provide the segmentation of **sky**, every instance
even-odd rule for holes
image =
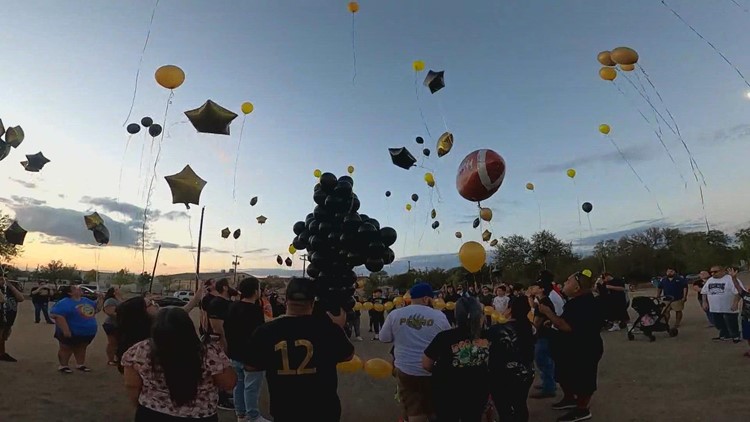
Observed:
[[[155,1],[109,2],[7,1],[1,46],[6,62],[0,69],[0,116],[6,127],[22,125],[27,139],[0,163],[0,211],[11,214],[29,233],[16,265],[34,267],[57,258],[83,269],[151,271],[158,243],[162,245],[157,273],[188,272],[194,268],[201,207],[173,204],[164,176],[179,172],[187,163],[207,183],[200,200],[205,212],[201,266],[206,271],[229,268],[236,253],[242,269],[276,269],[276,255],[288,256],[293,223],[312,211],[313,169],[343,175],[350,164],[363,212],[397,229],[396,257],[455,254],[462,244],[453,234],[461,230],[464,240],[481,240],[481,230],[489,229],[495,239],[512,234],[530,235],[542,227],[583,249],[596,241],[656,225],[698,230],[705,226],[699,193],[685,149],[635,89],[645,89],[657,110],[671,113],[705,178],[705,212],[712,227],[730,230],[748,225],[747,139],[750,134],[748,86],[722,58],[659,2],[535,1],[361,1],[357,15],[348,13],[345,1],[158,1],[145,52],[143,48]],[[701,2],[674,0],[667,2],[740,70],[750,74],[750,58],[745,52],[750,14],[731,1]],[[502,154],[508,166],[502,188],[482,205],[494,210],[494,219],[479,230],[470,227],[478,207],[457,194],[454,174],[463,157],[480,147]],[[638,70],[609,83],[598,78],[597,52],[621,46],[633,47],[663,103]],[[239,114],[228,136],[198,134],[182,112],[201,106],[208,98]],[[142,132],[129,138],[124,127],[135,91],[134,107],[128,124],[148,115],[165,126],[165,137],[153,140]],[[187,77],[166,108],[171,93],[155,83],[153,72],[166,63],[182,67]],[[433,95],[419,82],[416,94],[413,60],[424,60],[427,69],[444,70],[446,87]],[[99,248],[83,223],[83,214],[96,211],[103,215],[112,235],[110,244]],[[423,165],[407,171],[392,165],[386,148],[407,146]],[[52,161],[39,173],[26,172],[18,162],[40,150]],[[649,188],[648,193],[597,126],[609,123],[612,136]],[[453,151],[440,159],[433,151],[437,137],[446,129],[455,135]],[[139,229],[149,201],[148,236],[143,255]],[[585,217],[579,222],[578,203],[592,202],[591,227]],[[414,137],[423,136],[434,154],[423,159]],[[223,227],[243,230],[238,240],[220,238]],[[434,171],[437,187],[431,190],[423,181],[425,167]],[[256,109],[243,119],[239,105],[250,100]],[[421,196],[411,213],[404,210],[413,192]],[[430,209],[437,210],[440,229],[431,230]],[[673,164],[653,131],[661,130]],[[564,173],[571,166],[578,171],[574,183]],[[255,223],[259,214],[269,218],[264,226]],[[525,190],[527,181],[535,183],[535,192]],[[233,198],[234,158],[238,161]],[[144,193],[154,177],[152,195]]]

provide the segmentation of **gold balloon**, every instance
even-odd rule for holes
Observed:
[[[443,299],[438,298],[433,301],[433,307],[438,310],[442,310],[445,308],[446,304]]]
[[[445,132],[439,137],[437,144],[437,152],[439,158],[449,153],[452,148],[454,140],[453,135],[449,132]]]
[[[495,312],[495,310],[493,306],[485,306],[483,309],[485,315],[490,316]]]
[[[387,311],[391,311],[394,307],[394,303],[389,301],[384,304],[384,309]]]
[[[632,65],[638,62],[639,57],[636,51],[628,47],[618,47],[611,51],[611,59],[616,63],[620,65]]]
[[[359,4],[356,2],[353,1],[348,3],[348,8],[349,12],[353,13],[357,13],[359,10]]]
[[[412,64],[413,69],[415,72],[419,72],[423,71],[425,67],[425,63],[423,61],[419,60],[415,60]]]
[[[572,179],[573,178],[575,178],[576,174],[576,170],[571,168],[566,171],[567,176]]]
[[[411,211],[412,207],[412,205],[410,204],[406,204],[406,209],[407,211]]]
[[[455,302],[450,301],[446,303],[445,309],[448,310],[455,310]]]
[[[295,254],[297,250],[296,249],[293,245],[289,245],[288,252],[293,255]]]
[[[499,312],[495,311],[493,313],[492,311],[491,318],[494,323],[498,322],[501,316],[501,315]]]
[[[614,68],[608,67],[602,67],[599,72],[599,76],[604,80],[609,81],[614,81],[617,76],[617,72]]]
[[[393,299],[394,306],[395,305],[397,306],[403,304],[404,300],[403,297],[399,296],[398,296]]]
[[[364,310],[366,310],[368,311],[373,309],[373,303],[369,302],[365,302],[362,306]]]
[[[379,303],[373,305],[373,310],[377,311],[378,312],[383,312],[384,310],[384,305]]]
[[[424,175],[424,179],[428,186],[430,187],[434,187],[435,185],[434,175],[431,173],[429,172]]]
[[[481,270],[482,266],[485,264],[486,256],[486,251],[482,245],[474,241],[469,241],[462,245],[459,251],[459,258],[462,265],[465,269],[471,273],[475,273]]]
[[[316,178],[320,178],[322,174],[321,170],[317,169],[315,169],[313,173],[314,177]]]
[[[600,134],[601,133],[606,135],[610,133],[611,129],[609,125],[607,124],[601,124],[599,127]]]
[[[358,280],[357,283],[358,288],[364,288],[365,284],[366,283],[362,280]]]
[[[631,65],[623,64],[619,66],[621,70],[627,72],[633,71],[635,69],[635,65]]]
[[[344,373],[355,373],[363,368],[363,363],[361,359],[356,355],[349,361],[345,362],[341,362],[337,364],[337,371]]]
[[[244,102],[241,106],[241,111],[246,115],[251,113],[254,111],[254,107],[252,103],[250,102]]]
[[[373,378],[378,379],[385,379],[391,377],[393,369],[392,365],[385,360],[378,358],[367,360],[364,365],[364,369],[367,374]]]
[[[492,220],[493,214],[492,210],[489,208],[481,208],[480,211],[480,218],[483,220],[488,222]]]
[[[455,232],[455,237],[459,239],[463,238],[462,237],[462,233],[460,231],[456,231],[458,232]]]
[[[171,188],[173,204],[182,203],[189,209],[189,204],[199,205],[199,201],[202,190],[207,182],[199,177],[192,169],[189,165],[186,165],[182,171],[173,175],[164,177]]]
[[[355,170],[354,166],[350,165],[347,167],[347,171],[349,175],[353,174]]]
[[[185,74],[183,70],[177,66],[171,65],[165,65],[157,69],[155,73],[155,78],[158,84],[167,89],[175,89],[182,85],[185,79]]]
[[[356,311],[361,311],[362,309],[362,304],[360,302],[356,302],[353,307],[353,310]]]
[[[492,234],[489,230],[485,230],[482,234],[482,237],[483,241],[488,242],[489,242],[492,236]]]
[[[498,240],[497,239],[493,239],[490,243],[491,248],[492,247],[494,247],[498,244]]]
[[[615,66],[616,63],[612,60],[610,51],[603,51],[599,53],[598,52],[597,59],[600,64],[604,65],[605,66]]]
[[[536,188],[535,187],[534,184],[529,182],[529,183],[526,184],[526,189],[532,191]]]
[[[88,215],[84,216],[84,221],[87,229],[89,230],[93,230],[96,226],[104,224],[104,222],[100,215],[96,212],[94,212],[90,215]]]

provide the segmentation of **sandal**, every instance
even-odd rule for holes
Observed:
[[[91,372],[91,369],[87,367],[84,365],[79,365],[75,368],[78,370],[82,372]]]
[[[58,368],[58,372],[65,374],[72,374],[73,372],[70,367],[66,366],[62,366]]]

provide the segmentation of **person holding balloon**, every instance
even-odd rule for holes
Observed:
[[[373,304],[373,308],[369,310],[369,317],[374,335],[373,340],[379,340],[379,334],[382,326],[385,320],[384,311],[384,305],[386,300],[382,295],[382,290],[378,288],[373,291],[373,295],[370,299],[369,302]]]

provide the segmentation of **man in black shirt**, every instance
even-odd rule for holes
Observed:
[[[379,310],[375,309],[375,307],[369,311],[369,317],[374,331],[374,335],[373,340],[378,340],[380,330],[385,320],[384,311],[382,307],[386,303],[386,299],[382,297],[382,289],[376,289],[373,291],[373,295],[370,301],[373,305],[381,305],[377,307]]]
[[[240,300],[229,305],[223,324],[223,330],[227,345],[226,354],[231,360],[238,377],[238,381],[234,391],[234,402],[237,418],[251,422],[268,422],[268,420],[262,417],[259,410],[259,399],[264,373],[245,370],[242,360],[252,345],[250,339],[254,331],[260,326],[264,324],[264,316],[262,307],[258,304],[259,298],[259,281],[254,277],[250,276],[242,280],[238,287]]]
[[[230,291],[228,279],[224,278],[217,281],[212,289],[214,294],[212,299],[207,304],[206,312],[209,322],[209,333],[212,341],[218,342],[226,354],[228,347],[224,331],[224,321],[226,320],[231,302],[230,297]],[[226,410],[235,410],[230,398],[232,396],[225,392],[219,391],[219,408]]]
[[[556,396],[557,385],[555,381],[555,364],[552,358],[551,349],[551,344],[556,331],[552,327],[550,319],[540,312],[539,305],[543,305],[553,310],[555,309],[554,305],[548,295],[552,290],[552,281],[555,275],[544,269],[540,274],[539,280],[530,286],[530,292],[535,299],[534,308],[534,325],[537,331],[537,340],[535,344],[535,362],[540,374],[541,384],[540,391],[531,394],[530,398],[537,399],[552,398]]]
[[[295,422],[305,420],[313,421],[338,422],[341,416],[341,408],[337,390],[336,364],[353,358],[354,348],[347,338],[343,328],[346,316],[342,309],[337,317],[329,314],[330,318],[312,314],[315,296],[313,281],[305,278],[291,278],[286,290],[287,314],[261,326],[254,333],[243,361],[247,370],[265,371],[269,389],[272,415],[275,422]]]
[[[46,281],[39,281],[39,285],[31,290],[31,297],[35,310],[35,323],[40,323],[42,313],[47,324],[55,324],[49,317],[48,306],[50,299],[53,294],[53,290],[47,285]]]

